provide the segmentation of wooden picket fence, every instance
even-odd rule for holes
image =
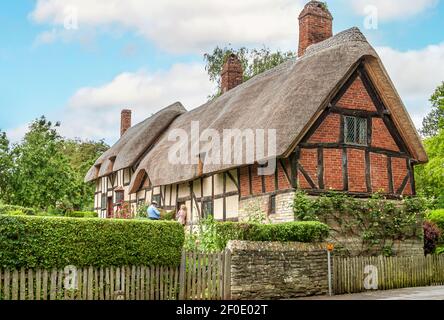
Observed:
[[[357,293],[367,291],[364,284],[364,280],[370,273],[377,269],[377,290],[386,290],[410,287],[444,285],[444,255],[437,256],[429,255],[430,256],[396,257],[357,257],[349,258],[333,257],[333,290],[335,294]],[[374,266],[373,271],[365,270],[366,266]]]
[[[0,300],[175,300],[179,299],[186,300],[222,299],[227,297],[226,283],[227,277],[224,271],[227,265],[227,254],[223,252],[214,254],[188,253],[183,252],[181,267],[143,266],[134,266],[99,268],[92,267],[82,268],[68,267],[62,270],[23,269],[17,270],[0,270]]]

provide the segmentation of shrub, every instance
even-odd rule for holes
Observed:
[[[329,229],[327,225],[319,222],[292,222],[277,224],[244,223],[230,222],[217,222],[211,217],[201,221],[198,233],[187,236],[186,249],[191,250],[197,250],[207,252],[223,250],[230,240],[259,241],[292,242],[316,242],[325,240],[329,233]]]
[[[97,218],[97,216],[98,216],[96,212],[92,212],[86,211],[85,212],[81,211],[71,211],[73,212],[68,212],[64,215],[67,217],[82,218]]]
[[[425,221],[427,222],[424,222],[424,251],[425,255],[434,253],[441,235],[441,231],[435,223],[429,221]]]
[[[100,219],[53,217],[0,216],[0,268],[61,268],[71,264],[78,267],[91,266],[157,265],[176,266],[180,263],[181,252],[184,240],[184,230],[180,224],[173,222],[157,222],[134,220]]]
[[[25,215],[36,215],[36,211],[34,209],[30,208],[23,207],[19,206],[11,205],[0,204],[0,215],[5,215],[13,213],[16,214],[19,212],[22,212],[24,216]]]

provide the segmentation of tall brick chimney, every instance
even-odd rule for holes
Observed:
[[[222,94],[234,88],[239,85],[243,82],[243,70],[241,62],[235,54],[229,54],[228,58],[223,67],[221,75],[221,88]]]
[[[120,133],[122,137],[126,131],[131,127],[131,123],[132,111],[127,109],[125,109],[121,111],[121,126]]]
[[[312,0],[306,4],[299,16],[299,42],[298,57],[302,56],[310,45],[320,42],[329,38],[333,35],[332,28],[332,24],[333,18],[326,5],[324,2]]]

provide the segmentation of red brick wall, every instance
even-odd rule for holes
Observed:
[[[324,149],[324,181],[325,189],[342,190],[344,188],[343,184],[342,161],[342,149]]]
[[[387,128],[385,124],[381,118],[373,118],[372,123],[372,146],[389,150],[395,151],[399,151],[399,149],[390,133]]]
[[[334,143],[339,142],[340,134],[340,114],[329,114],[313,134],[308,141],[310,143]]]
[[[251,166],[252,180],[252,190],[253,194],[261,194],[262,192],[262,177],[258,175],[258,165],[256,164]]]
[[[299,162],[311,178],[316,186],[318,185],[317,172],[317,149],[301,149],[300,155]],[[311,189],[311,186],[300,171],[298,175],[300,187],[303,189]]]
[[[388,193],[389,191],[388,175],[387,162],[387,157],[388,156],[374,153],[370,153],[371,173],[372,192],[379,192]]]
[[[347,149],[348,161],[348,179],[349,191],[354,192],[367,192],[365,173],[365,151],[361,150],[351,149]]]
[[[248,167],[244,167],[240,169],[240,182],[241,196],[246,196],[250,194],[249,185],[249,176]]]
[[[358,76],[357,78],[348,89],[338,102],[337,105],[344,108],[351,109],[356,109],[370,111],[376,111],[376,108],[371,99],[361,79]]]
[[[394,191],[397,192],[397,191],[401,186],[404,179],[408,173],[407,162],[406,164],[406,159],[402,158],[392,158],[392,170],[394,185]],[[404,190],[403,194],[407,195],[411,195],[412,193],[411,186],[409,181],[406,186]]]
[[[284,190],[289,189],[291,188],[291,184],[288,180],[280,163],[277,164],[278,176],[278,185],[280,190]],[[290,163],[288,159],[283,159],[283,163],[290,178],[291,180],[291,168]]]

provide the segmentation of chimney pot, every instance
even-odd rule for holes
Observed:
[[[324,2],[312,0],[306,4],[299,16],[299,42],[298,57],[303,56],[307,48],[311,45],[325,40],[332,37],[332,24],[333,18],[326,5]]]
[[[238,57],[234,54],[230,54],[227,59],[223,67],[221,75],[221,88],[222,94],[234,88],[239,85],[243,82],[243,69],[242,64]]]
[[[132,127],[131,126],[132,111],[127,109],[125,109],[121,111],[121,128],[120,133],[122,137],[128,129]]]

